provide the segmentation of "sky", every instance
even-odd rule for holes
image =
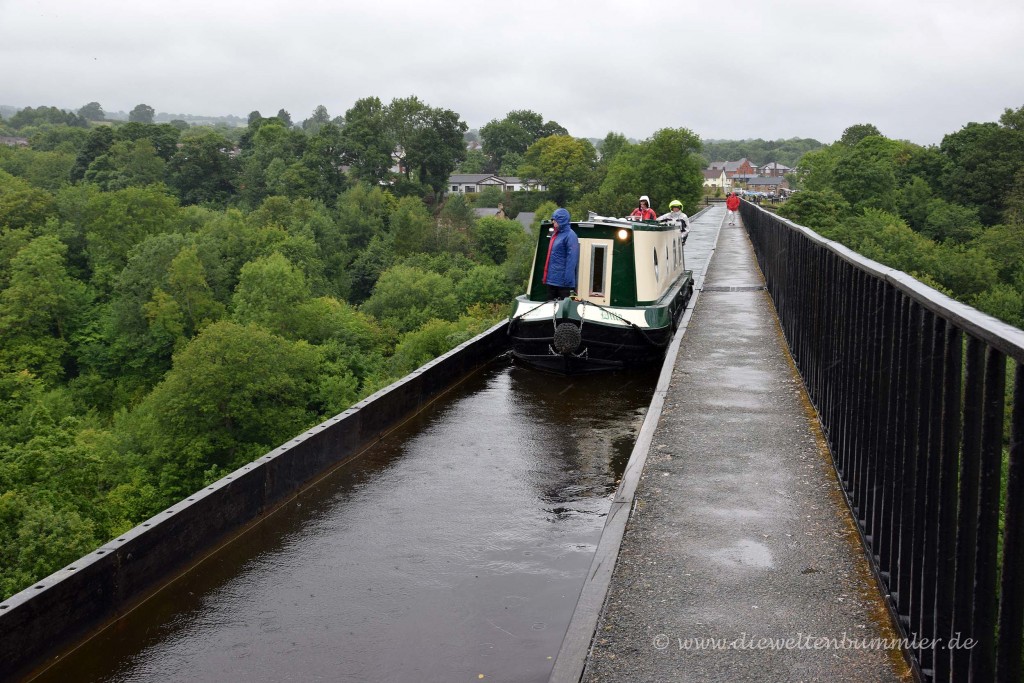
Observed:
[[[1006,108],[1024,108],[1024,3],[965,0],[763,0],[758,3],[712,3],[687,0],[530,0],[447,3],[404,0],[305,0],[294,2],[214,0],[139,1],[135,0],[0,0],[0,105],[77,108],[96,100],[107,112],[128,111],[141,102],[162,113],[246,116],[254,109],[269,117],[283,108],[299,123],[322,103],[332,116],[342,115],[358,99],[375,95],[385,102],[415,94],[429,105],[456,110],[471,129],[525,108],[563,125],[573,136],[599,138],[614,131],[639,140],[665,127],[690,129],[703,139],[812,138],[830,144],[850,125],[869,122],[890,138],[931,145],[970,122],[996,121]]]

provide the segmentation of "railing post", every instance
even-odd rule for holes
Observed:
[[[961,439],[961,405],[963,338],[961,331],[949,325],[946,330],[943,360],[944,365],[941,420],[942,430],[938,469],[938,509],[936,537],[934,632],[937,640],[933,647],[934,681],[946,681],[950,680],[951,662],[949,646],[953,635],[952,628],[955,590],[954,586],[956,559],[957,482],[959,451]]]
[[[1024,365],[1018,362],[1015,369],[1007,482],[1000,598],[997,680],[1016,683],[1022,680],[1022,641],[1024,634],[1024,587],[1019,573],[1024,569]]]
[[[964,640],[975,637],[972,616],[974,604],[975,558],[977,551],[977,536],[980,460],[982,433],[982,405],[984,397],[984,380],[985,346],[979,339],[970,335],[967,344],[962,445],[960,461],[954,608],[952,632]],[[966,647],[952,650],[952,681],[967,681],[970,669],[971,649]]]
[[[990,347],[987,352],[985,373],[982,445],[981,453],[979,501],[977,521],[978,537],[975,564],[975,586],[973,626],[978,642],[971,652],[970,680],[978,682],[995,680],[997,597],[997,574],[998,534],[1000,501],[1006,358],[1001,352]]]

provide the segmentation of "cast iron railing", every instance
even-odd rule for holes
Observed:
[[[936,681],[1021,681],[1024,636],[1024,333],[943,295],[899,271],[880,265],[814,233],[745,202],[740,210],[793,355],[821,421],[842,484],[891,607],[911,645],[910,652],[924,678]]]

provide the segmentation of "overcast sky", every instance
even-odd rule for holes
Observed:
[[[851,2],[796,0],[753,3],[674,2],[667,0],[530,0],[469,2],[309,0],[290,2],[215,0],[0,0],[0,105],[74,108],[95,100],[111,113],[145,103],[159,112],[243,116],[256,109],[268,117],[284,107],[298,123],[322,103],[336,117],[360,98],[417,96],[429,104],[455,110],[474,129],[515,109],[532,109],[581,137],[603,137],[611,130],[640,140],[665,127],[686,127],[705,139],[812,137],[827,143],[836,140],[848,125],[871,122],[889,137],[930,145],[972,121],[996,121],[1005,108],[1024,107],[1024,3],[982,0],[858,0]]]

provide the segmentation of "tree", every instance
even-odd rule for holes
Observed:
[[[247,263],[241,270],[239,281],[233,300],[233,319],[242,324],[255,324],[282,336],[288,336],[290,330],[294,328],[298,306],[310,298],[310,293],[303,273],[292,265],[282,254],[276,252],[270,255]]]
[[[701,196],[703,184],[702,161],[697,153],[700,148],[700,139],[688,129],[663,129],[658,131],[649,139],[628,148],[616,155],[600,188],[600,193],[615,198],[617,212],[626,212],[641,194],[650,196],[654,207],[664,207],[673,199],[680,199],[688,209],[694,207]]]
[[[0,338],[5,339],[0,352],[0,370],[18,371],[27,369],[48,382],[54,382],[63,376],[72,334],[88,300],[85,286],[69,275],[65,264],[66,246],[54,236],[40,236],[20,250],[10,264],[11,277],[9,286],[0,293]]]
[[[47,218],[55,214],[57,208],[53,196],[49,192],[33,187],[27,182],[0,169],[0,225],[7,229],[31,228],[38,232],[46,222]]]
[[[363,304],[362,309],[401,332],[407,332],[418,328],[431,319],[454,320],[458,317],[458,302],[453,281],[447,277],[417,268],[397,264],[383,273],[374,288],[372,296]]]
[[[342,168],[344,156],[341,128],[329,121],[322,124],[317,124],[316,129],[309,141],[301,160],[302,164],[308,169],[311,175],[309,187],[310,196],[320,200],[330,207],[336,203],[339,194],[344,191],[347,185],[347,178]],[[313,131],[312,126],[308,130]]]
[[[1024,166],[1024,130],[992,123],[969,123],[960,130],[943,138],[940,148],[949,162],[942,179],[943,197],[950,201],[977,206],[982,224],[991,225],[999,222],[1006,207],[1005,200],[1013,185],[1016,173]],[[1003,114],[1007,121],[1014,122],[1015,116]]]
[[[341,141],[344,158],[358,179],[373,184],[383,183],[387,180],[392,162],[392,153],[394,149],[394,142],[389,132],[386,111],[378,97],[369,97],[358,100],[345,114],[345,124],[342,130]]]
[[[103,121],[105,118],[105,113],[99,102],[90,102],[78,110],[79,115],[89,121]]]
[[[168,182],[177,192],[183,204],[198,204],[205,203],[222,204],[233,194],[236,164],[229,154],[231,143],[218,133],[209,129],[205,129],[183,139],[180,147],[175,153],[168,164]]]
[[[133,108],[129,114],[129,121],[148,124],[152,124],[154,119],[155,111],[151,106],[144,104],[138,104]]]
[[[91,164],[99,157],[107,153],[113,143],[113,131],[108,127],[98,127],[90,131],[84,146],[78,154],[70,175],[72,181],[78,181],[84,178],[86,172]]]
[[[290,342],[256,325],[243,326],[226,320],[209,325],[176,356],[173,368],[133,414],[135,436],[149,454],[164,486],[164,498],[173,501],[247,462],[313,424],[318,416],[310,410],[316,396],[320,362],[319,353],[304,341]]]
[[[879,130],[872,124],[855,124],[845,129],[839,141],[841,144],[852,147],[865,138],[871,136],[882,136]]]
[[[877,136],[869,136],[862,139],[850,149],[844,151],[834,167],[832,185],[855,208],[873,207],[892,213],[896,213],[897,201],[896,158],[903,148],[902,143]]]
[[[407,255],[418,252],[431,250],[435,223],[432,217],[424,206],[422,201],[415,197],[401,197],[390,217],[389,222],[395,250],[398,255]]]
[[[478,252],[494,263],[501,264],[507,259],[509,246],[517,235],[523,232],[522,226],[516,221],[490,217],[484,217],[477,220],[472,230],[474,239]]]
[[[302,126],[303,130],[312,135],[317,133],[325,125],[331,122],[331,118],[325,106],[321,104],[317,106],[313,112],[311,117],[303,121]]]
[[[565,129],[553,121],[544,122],[541,114],[528,110],[516,110],[508,113],[503,120],[493,120],[480,129],[480,135],[483,140],[483,151],[491,159],[490,170],[495,171],[502,167],[505,157],[511,153],[524,154],[529,146],[539,139],[551,135],[569,135]]]
[[[10,127],[16,130],[29,126],[42,126],[46,124],[57,126],[64,125],[84,128],[88,126],[88,120],[74,113],[62,110],[56,107],[41,107],[35,108],[27,107],[18,111],[7,121]]]
[[[606,166],[613,160],[616,155],[630,145],[626,137],[622,133],[609,132],[605,137],[599,146],[600,160]]]
[[[181,130],[170,124],[161,124],[157,125],[134,122],[130,122],[117,128],[114,133],[114,141],[136,141],[144,139],[150,141],[160,158],[167,162],[177,150],[177,145],[181,136]]]
[[[467,129],[467,124],[459,119],[459,115],[451,110],[427,107],[418,114],[413,137],[408,141],[407,158],[409,165],[415,168],[419,180],[433,189],[436,198],[442,195],[450,175],[464,158],[466,151],[462,136]]]
[[[468,149],[465,158],[458,168],[459,172],[467,174],[471,174],[482,173],[487,163],[487,159],[483,152],[479,149]]]
[[[153,185],[145,187],[131,187],[116,191],[99,193],[89,198],[86,208],[87,215],[83,225],[85,252],[92,275],[91,282],[104,296],[111,291],[118,276],[127,263],[131,250],[149,236],[180,230],[180,216],[178,202],[163,186]]]
[[[122,189],[131,186],[145,186],[163,181],[166,163],[157,155],[156,150],[150,140],[144,138],[136,141],[124,141],[114,143],[108,152],[94,160],[85,173],[85,180],[96,184],[106,191]]]
[[[526,152],[524,161],[520,167],[520,173],[526,177],[539,180],[548,186],[548,191],[555,202],[562,206],[571,198],[586,190],[592,181],[596,165],[596,151],[589,141],[566,136],[553,135],[541,139],[532,144]]]
[[[279,111],[275,117],[282,122],[287,128],[291,128],[294,126],[289,112],[282,108]]]

